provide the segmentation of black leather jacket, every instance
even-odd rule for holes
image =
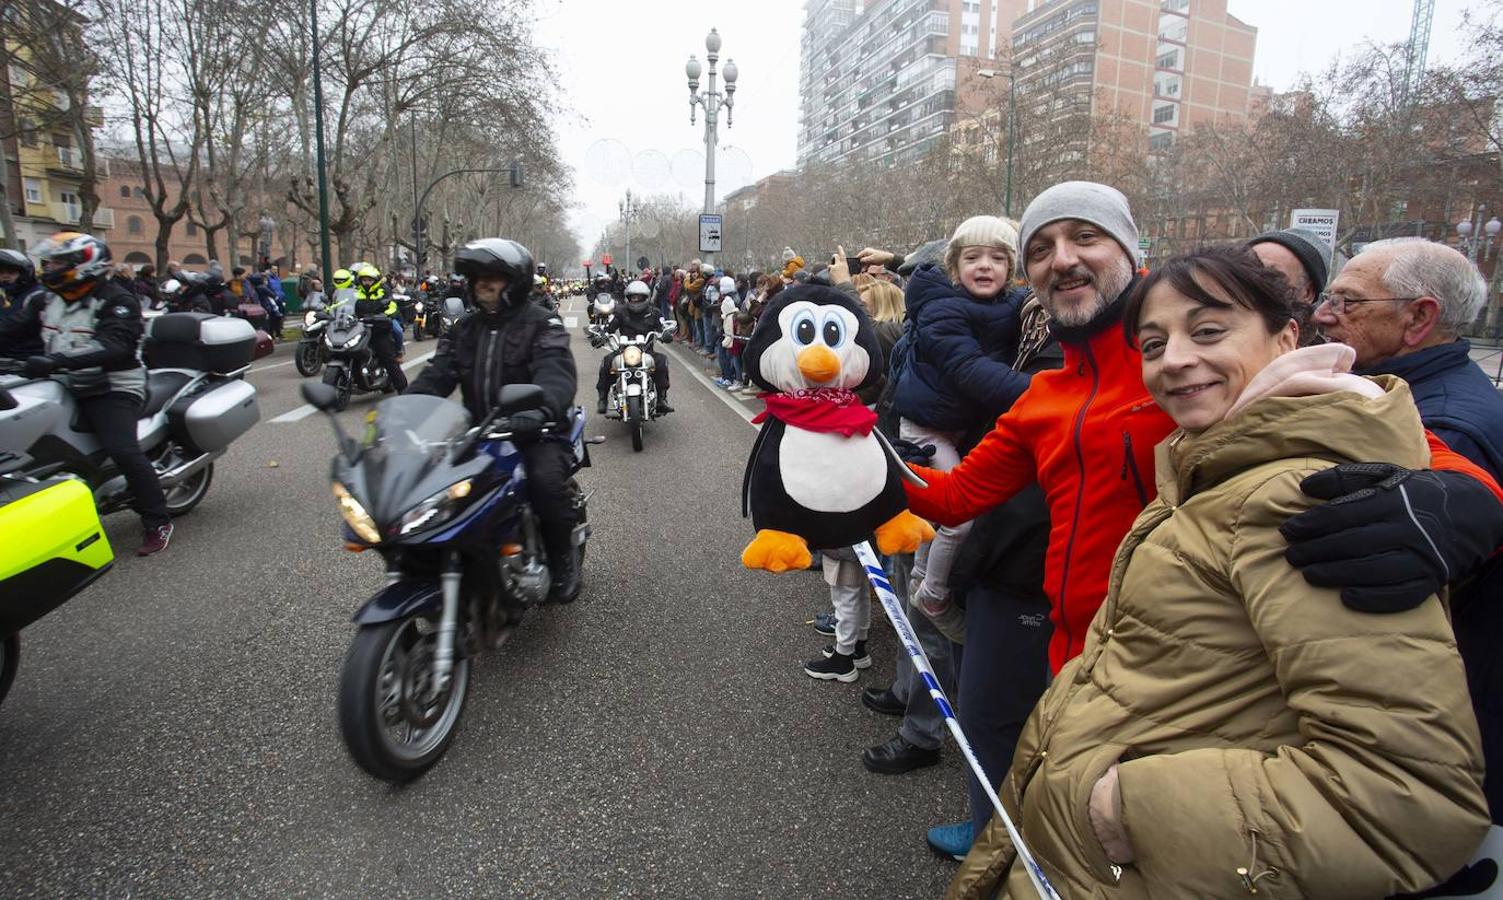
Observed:
[[[622,305],[604,326],[606,333],[618,333],[628,337],[638,337],[650,334],[656,335],[662,333],[663,327],[659,319],[657,310],[651,306],[641,314],[632,314]]]
[[[523,303],[491,315],[478,310],[462,318],[440,339],[433,358],[405,393],[447,396],[459,386],[463,403],[476,422],[490,414],[498,398],[501,387],[510,384],[537,384],[545,390],[545,411],[551,420],[562,421],[573,402],[577,386],[577,374],[566,328],[559,317],[532,303]]]

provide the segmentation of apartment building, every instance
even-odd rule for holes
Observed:
[[[924,155],[955,119],[957,71],[961,59],[995,60],[1011,34],[1011,23],[1026,7],[1028,0],[807,0],[801,44],[800,81],[801,111],[797,156],[800,164],[858,161],[884,166],[909,162]]]
[[[1029,9],[1013,25],[1011,50],[1017,66],[1019,90],[1076,90],[1088,93],[1094,115],[1118,114],[1147,128],[1151,150],[1168,149],[1178,133],[1200,123],[1247,116],[1253,103],[1267,99],[1253,91],[1252,74],[1257,30],[1228,13],[1226,0],[1032,0]]]

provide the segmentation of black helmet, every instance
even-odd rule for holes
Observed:
[[[650,289],[643,281],[634,280],[626,286],[624,293],[628,311],[634,314],[641,314],[649,308]]]
[[[14,292],[18,294],[28,289],[37,282],[35,263],[27,255],[19,251],[10,249],[0,249],[0,269],[13,270],[19,273]]]
[[[456,271],[472,284],[478,278],[501,277],[506,279],[508,285],[502,297],[508,306],[517,306],[526,302],[533,285],[534,263],[530,251],[518,242],[500,238],[487,238],[469,242],[455,253],[454,263]]]

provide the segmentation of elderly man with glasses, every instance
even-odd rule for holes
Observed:
[[[1374,242],[1351,260],[1320,299],[1313,320],[1327,338],[1355,348],[1359,373],[1392,374],[1408,381],[1424,425],[1454,449],[1498,478],[1503,477],[1503,396],[1469,355],[1470,345],[1459,333],[1478,316],[1487,299],[1487,285],[1475,266],[1453,248],[1415,237]],[[1485,785],[1495,831],[1503,821],[1503,713],[1496,698],[1503,697],[1503,664],[1495,650],[1503,640],[1503,560],[1495,557],[1481,573],[1453,573],[1452,608],[1456,639],[1468,672],[1469,686],[1482,733],[1487,770]]]

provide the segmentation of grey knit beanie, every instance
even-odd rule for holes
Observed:
[[[1139,233],[1132,216],[1127,198],[1115,188],[1095,182],[1071,181],[1054,185],[1037,195],[1023,213],[1021,224],[1019,266],[1026,257],[1028,243],[1036,232],[1053,222],[1072,219],[1089,222],[1101,228],[1122,246],[1130,261],[1135,261],[1138,248]]]
[[[1265,233],[1248,241],[1246,246],[1250,248],[1260,243],[1273,243],[1283,247],[1293,253],[1305,271],[1316,295],[1325,289],[1328,279],[1330,251],[1317,234],[1305,229],[1290,228]]]

